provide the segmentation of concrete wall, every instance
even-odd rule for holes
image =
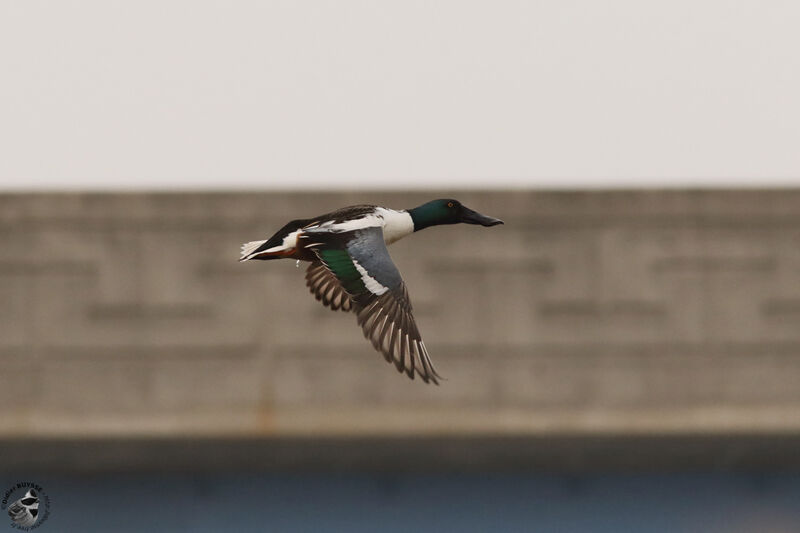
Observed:
[[[568,436],[621,439],[655,435],[798,435],[800,431],[800,191],[621,191],[603,192],[136,194],[0,195],[0,366],[2,370],[0,437],[1,445],[42,440],[129,439],[243,439],[497,438]],[[452,226],[428,229],[392,246],[390,250],[409,287],[417,320],[436,365],[447,380],[439,387],[408,381],[371,349],[351,315],[327,311],[306,291],[303,274],[291,261],[237,263],[240,243],[269,236],[286,221],[365,201],[403,209],[442,195],[455,196],[469,206],[507,222],[500,227]]]

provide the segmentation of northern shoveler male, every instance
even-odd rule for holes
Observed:
[[[454,199],[438,199],[409,210],[395,210],[372,205],[358,205],[344,208],[316,217],[291,221],[267,240],[253,241],[242,245],[240,261],[288,258],[311,262],[306,272],[306,284],[317,299],[333,310],[354,311],[365,336],[384,357],[412,379],[417,373],[424,382],[437,384],[441,377],[433,366],[412,314],[412,307],[404,281],[389,255],[386,246],[414,232],[435,225],[463,223],[491,226],[503,224],[501,220],[475,212]]]

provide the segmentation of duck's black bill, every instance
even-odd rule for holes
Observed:
[[[471,224],[475,224],[489,227],[501,224],[503,224],[502,220],[484,215],[470,209],[463,207],[460,222]]]

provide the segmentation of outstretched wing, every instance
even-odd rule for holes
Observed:
[[[307,240],[306,248],[314,251],[324,267],[333,274],[350,297],[352,305],[365,335],[388,362],[394,363],[399,372],[405,372],[412,380],[417,374],[426,382],[438,383],[441,376],[436,372],[412,315],[412,308],[406,287],[385,246],[382,227],[369,227],[348,231],[338,232],[310,229],[305,230],[299,238]]]
[[[352,305],[350,296],[344,289],[334,274],[320,261],[316,260],[311,263],[306,271],[306,284],[314,296],[326,306],[335,311],[340,309],[346,312],[351,310]]]

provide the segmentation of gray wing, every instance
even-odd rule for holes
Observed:
[[[405,284],[390,257],[384,242],[382,230],[379,226],[345,232],[305,231],[299,238],[309,240],[305,247],[314,251],[322,264],[339,282],[350,298],[360,326],[376,350],[380,351],[388,362],[393,363],[400,372],[404,372],[412,379],[418,374],[423,381],[437,383],[441,376],[436,372],[413,317],[411,304]]]

